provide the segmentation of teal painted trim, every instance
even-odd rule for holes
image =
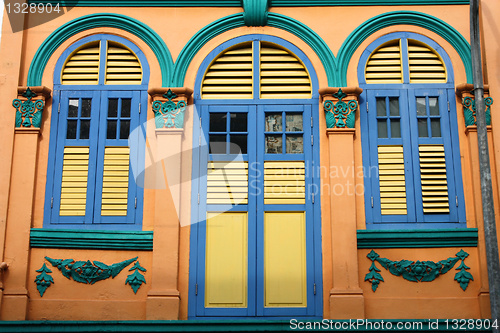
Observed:
[[[113,231],[91,230],[44,229],[40,229],[32,228],[30,234],[30,246],[37,248],[65,248],[88,249],[103,249],[126,250],[144,250],[151,251],[153,248],[153,231]]]
[[[395,11],[382,14],[369,19],[356,28],[347,38],[341,46],[337,57],[340,81],[339,86],[347,86],[347,70],[353,54],[362,42],[375,32],[386,27],[403,24],[419,26],[425,28],[438,34],[451,44],[461,58],[465,68],[467,80],[468,83],[472,83],[472,78],[471,55],[470,45],[464,37],[455,29],[447,23],[434,16],[420,12],[410,11]]]
[[[264,26],[267,24],[269,0],[242,0],[244,11],[244,21],[247,26]]]
[[[378,248],[420,248],[443,247],[476,247],[478,242],[478,228],[468,228],[466,229],[443,229],[439,230],[433,229],[411,230],[357,230],[357,241],[359,249]]]
[[[198,51],[211,39],[222,33],[245,25],[243,12],[227,16],[211,23],[200,30],[192,37],[181,51],[175,64],[172,78],[171,87],[180,87],[184,86],[185,75],[192,60]],[[329,86],[336,86],[336,61],[335,57],[323,39],[310,28],[304,24],[294,19],[284,15],[273,13],[268,13],[268,26],[278,28],[290,32],[304,41],[314,50],[323,64],[327,77]]]
[[[306,324],[310,326],[309,331],[337,330],[356,332],[396,331],[421,332],[431,332],[436,333],[457,331],[453,319],[383,319],[384,329],[380,328],[382,321],[374,319],[363,320],[363,325],[355,319],[347,320],[312,320],[308,321],[291,319],[291,321],[255,320],[204,320],[172,321],[86,321],[0,321],[0,331],[4,333],[25,332],[128,332],[248,332],[257,331],[261,332],[306,331]],[[474,329],[467,328],[467,332],[491,332],[491,321],[487,319],[472,319]],[[403,328],[397,329],[398,323],[402,323]]]
[[[33,58],[28,73],[28,86],[41,86],[43,73],[50,58],[55,51],[62,43],[75,34],[89,29],[103,27],[109,27],[121,29],[134,34],[142,40],[149,46],[156,56],[160,66],[162,78],[162,83],[165,87],[168,82],[168,75],[172,74],[173,65],[173,61],[170,53],[165,43],[158,34],[145,24],[133,18],[124,15],[109,13],[101,13],[99,14],[92,14],[75,19],[61,26],[56,30],[41,44]]]

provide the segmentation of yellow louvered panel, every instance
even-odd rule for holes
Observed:
[[[419,145],[420,174],[421,174],[422,193],[423,209],[424,213],[449,213],[449,206],[447,181],[444,146],[442,145]]]
[[[209,162],[207,168],[207,204],[225,204],[229,205],[244,204],[248,204],[248,162],[239,161],[237,162]]]
[[[443,61],[435,51],[425,44],[414,40],[409,39],[408,42],[409,69],[410,77],[410,83],[445,83],[447,80],[447,75],[445,66]]]
[[[404,165],[403,146],[378,146],[379,178],[380,186],[381,208],[381,215],[403,215],[407,214],[406,194],[406,189],[404,169]]]
[[[253,60],[252,43],[244,43],[238,45],[234,48],[222,53],[209,67],[204,77],[201,90],[203,99],[251,99],[253,96]]]
[[[84,85],[97,84],[99,77],[99,63],[100,53],[99,42],[93,42],[85,45],[69,56],[64,66],[63,67],[61,79],[62,84],[69,85],[75,85],[73,84]]]
[[[102,195],[101,214],[103,216],[127,216],[129,170],[129,157],[130,151],[129,147],[105,147],[103,181]]]
[[[106,61],[106,65],[105,84],[141,84],[142,80],[142,69],[139,61],[136,55],[131,51],[122,45],[114,42],[108,42]]]
[[[394,40],[384,44],[373,52],[368,60],[365,72],[366,83],[374,84],[395,83],[403,83],[402,66],[402,57],[401,53],[400,40]]]
[[[260,51],[260,94],[261,98],[272,99],[286,99],[311,98],[312,94],[310,77],[303,63],[292,53],[273,44],[267,43],[262,43]]]
[[[266,161],[264,164],[264,204],[305,204],[305,163],[302,161]]]
[[[84,216],[86,209],[86,198],[88,174],[89,154],[89,147],[64,147],[64,153],[61,191],[60,216]]]

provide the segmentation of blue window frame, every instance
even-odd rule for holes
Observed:
[[[134,45],[122,38],[109,35],[98,35],[85,38],[69,47],[59,59],[55,69],[54,102],[51,124],[44,219],[44,227],[57,228],[140,230],[142,223],[143,189],[137,186],[130,164],[144,164],[144,147],[139,139],[132,134],[133,130],[146,121],[146,112],[141,112],[141,105],[147,105],[147,94],[146,89],[149,72],[146,60],[140,50]],[[104,84],[105,80],[103,67],[106,60],[106,48],[108,44],[112,47],[122,46],[135,54],[139,60],[142,72],[142,84]],[[73,84],[61,84],[61,72],[69,57],[86,45],[98,46],[101,51],[99,58],[99,78],[96,84],[77,85]]]
[[[364,91],[361,96],[361,117],[363,160],[365,171],[365,199],[366,225],[368,229],[433,228],[465,227],[465,204],[463,194],[452,66],[448,56],[441,47],[426,37],[412,33],[393,33],[382,37],[371,44],[362,54],[358,68],[358,78]],[[436,83],[426,83],[420,79],[410,84],[409,65],[409,40],[417,41],[415,51],[423,43],[435,51],[446,67],[446,82]],[[371,55],[385,45],[399,45],[393,40],[399,40],[401,47],[401,83],[385,83],[372,80],[366,84],[365,71]]]

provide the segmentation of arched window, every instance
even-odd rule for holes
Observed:
[[[361,107],[367,112],[361,112],[363,159],[365,171],[366,228],[395,228],[448,227],[465,226],[465,209],[462,186],[452,67],[447,55],[441,47],[428,38],[414,33],[393,33],[377,39],[362,54],[358,68],[358,79],[363,90]]]
[[[139,141],[129,136],[133,129],[146,121],[146,112],[141,112],[141,105],[147,105],[147,85],[149,77],[149,69],[143,53],[134,45],[123,38],[110,35],[98,35],[85,38],[73,44],[62,54],[57,63],[54,75],[54,100],[52,116],[44,220],[44,225],[50,227],[108,229],[141,229],[143,192],[137,185],[130,168],[131,163],[139,162],[144,155],[144,147],[139,146]],[[131,157],[136,157],[139,161],[131,161]]]

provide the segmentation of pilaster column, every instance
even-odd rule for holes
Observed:
[[[161,88],[148,90],[153,100],[153,111],[155,115],[155,134],[153,138],[148,136],[149,146],[153,154],[152,161],[155,171],[155,207],[153,253],[152,286],[148,294],[146,305],[146,320],[175,320],[179,318],[180,296],[178,289],[180,208],[180,197],[182,166],[182,153],[181,149],[184,130],[184,113],[189,99],[193,91],[186,88]]]
[[[13,107],[8,112],[16,113],[11,182],[7,218],[4,260],[10,269],[3,271],[4,287],[1,314],[1,320],[27,320],[29,294],[27,289],[29,260],[29,236],[32,223],[35,180],[37,161],[38,142],[43,110],[46,98],[50,98],[50,89],[43,87],[19,87],[17,98],[13,102]]]
[[[330,291],[330,311],[329,318],[334,319],[365,318],[363,292],[359,285],[358,270],[356,212],[356,197],[355,192],[356,186],[354,158],[354,138],[356,134],[355,123],[355,114],[358,109],[358,96],[363,90],[357,87],[349,87],[347,88],[327,88],[319,91],[324,101],[323,105],[326,113],[327,132],[329,144],[329,170],[338,170],[342,172],[330,172],[331,175],[343,175],[330,178],[330,218],[331,228],[333,287]]]

